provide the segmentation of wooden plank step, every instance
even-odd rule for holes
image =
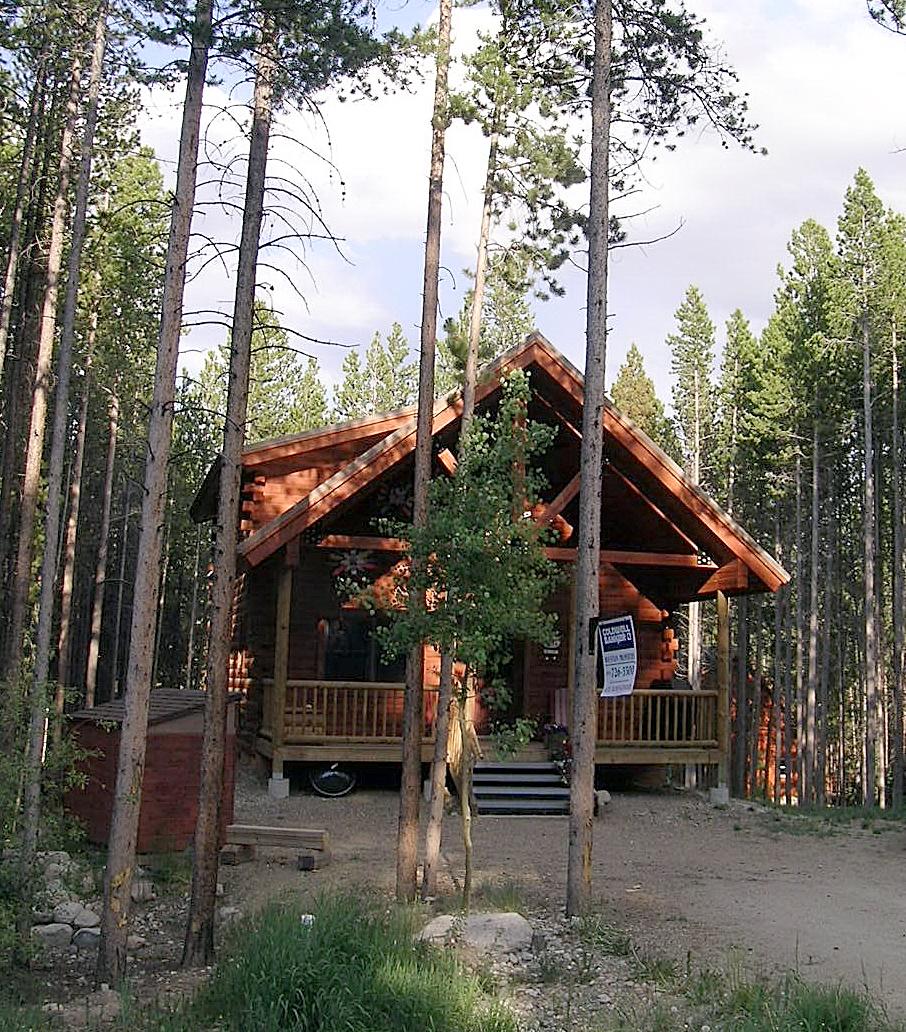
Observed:
[[[516,775],[503,771],[475,772],[473,776],[473,784],[477,785],[486,784],[562,784],[562,778],[556,771],[541,773],[524,773]]]
[[[479,815],[531,814],[544,815],[569,815],[569,799],[557,800],[508,799],[495,800],[481,801],[477,807]]]
[[[570,792],[569,788],[562,785],[525,786],[521,785],[503,786],[490,785],[484,786],[474,786],[474,793],[476,798],[497,797],[528,798],[569,798]]]
[[[540,773],[556,771],[556,765],[549,761],[543,762],[526,762],[522,763],[510,762],[482,761],[474,766],[474,773],[505,772],[512,774],[527,773]]]
[[[289,827],[274,827],[232,824],[227,827],[226,842],[232,845],[270,846],[292,848],[303,848],[326,851],[329,847],[329,836],[326,830]]]

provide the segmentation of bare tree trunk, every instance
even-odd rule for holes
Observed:
[[[804,760],[805,749],[803,747],[805,734],[804,719],[804,675],[803,671],[804,641],[803,627],[804,623],[802,546],[803,541],[802,518],[802,496],[801,453],[797,446],[795,470],[796,498],[796,555],[795,574],[796,596],[795,621],[796,644],[795,667],[796,719],[797,765],[798,774],[797,797],[800,806],[803,801],[807,773]]]
[[[772,698],[773,737],[774,743],[773,770],[773,787],[772,800],[775,806],[780,806],[781,790],[780,784],[783,743],[782,685],[783,669],[783,611],[788,595],[788,587],[782,586],[775,595],[774,604],[774,652]],[[778,514],[775,527],[775,554],[780,562],[781,552],[780,518]]]
[[[59,283],[65,237],[74,130],[78,107],[82,67],[80,48],[76,47],[72,63],[64,126],[60,141],[57,186],[46,263],[46,280],[39,324],[32,398],[32,408],[27,439],[25,465],[21,494],[18,542],[10,603],[10,615],[4,671],[6,680],[12,680],[19,669],[23,650],[28,595],[32,580],[33,546],[48,402],[51,386],[53,347],[56,324]],[[45,675],[41,683],[41,700],[32,692],[34,705],[41,710],[40,722],[37,709],[33,710],[34,723],[32,753],[40,757],[43,745]],[[50,554],[52,559],[56,554],[56,536]],[[37,787],[30,790],[37,801]]]
[[[134,594],[124,720],[121,729],[115,796],[110,831],[96,981],[118,984],[125,973],[126,944],[145,755],[155,622],[157,612],[159,567],[173,417],[173,405],[189,238],[194,204],[200,121],[212,23],[212,0],[198,0],[191,37],[176,186],[171,219],[153,399],[150,413],[141,525]]]
[[[793,736],[793,681],[792,677],[793,659],[793,646],[795,635],[791,587],[787,585],[787,599],[784,684],[784,713],[783,746],[786,770],[784,796],[786,805],[791,807],[794,770],[792,758]]]
[[[867,312],[862,317],[864,448],[863,507],[864,607],[866,710],[865,739],[866,762],[864,790],[864,804],[869,807],[875,804],[878,778],[877,763],[877,745],[881,731],[880,714],[877,600],[875,582],[875,491],[873,425],[871,377],[871,347]]]
[[[119,571],[114,636],[114,646],[110,686],[110,698],[116,698],[120,693],[122,620],[129,533],[131,494],[131,484],[124,474],[123,497],[123,521],[119,561]],[[94,659],[95,669],[97,664],[97,655]]]
[[[85,682],[85,706],[90,709],[95,703],[98,663],[103,616],[110,529],[113,485],[116,453],[119,410],[118,392],[114,391],[110,398],[108,432],[108,444],[106,456],[102,504],[102,516],[95,572],[87,666]],[[124,544],[122,558],[125,559],[125,537],[128,524],[128,512],[124,516]],[[129,499],[127,494],[125,506],[128,510]]]
[[[39,58],[34,82],[30,97],[28,118],[26,124],[15,199],[10,222],[2,300],[0,304],[0,372],[5,363],[16,290],[16,282],[21,251],[22,231],[30,188],[34,180],[33,166],[46,85],[46,54],[42,53]]]
[[[903,625],[906,620],[906,577],[904,573],[904,511],[902,495],[903,470],[901,464],[901,444],[899,418],[899,380],[897,326],[895,320],[892,327],[891,355],[892,391],[891,464],[893,485],[893,583],[892,617],[894,646],[892,691],[894,707],[892,804],[894,808],[902,808],[904,797],[904,675],[906,671],[906,632]]]
[[[60,272],[65,234],[73,139],[81,74],[81,59],[77,46],[72,63],[65,124],[61,138],[57,192],[55,200],[39,335],[31,421],[28,439],[12,609],[7,672],[20,671],[28,592],[31,579],[32,549],[50,383]],[[49,474],[44,553],[41,578],[41,596],[33,672],[28,693],[28,742],[23,774],[23,812],[20,860],[20,891],[17,931],[23,950],[30,934],[33,874],[40,822],[41,782],[47,715],[47,689],[55,573],[62,488],[63,447],[68,411],[68,384],[71,359],[61,351],[59,356],[55,420]]]
[[[481,222],[476,262],[476,270],[470,319],[468,347],[466,357],[463,396],[463,408],[460,436],[464,438],[474,410],[479,345],[488,260],[488,250],[497,163],[499,136],[496,126],[500,111],[496,106],[492,118],[493,129],[490,138]]]
[[[831,599],[834,585],[837,538],[834,517],[834,503],[832,491],[832,473],[828,473],[828,531],[826,554],[824,624],[821,645],[821,671],[818,689],[815,738],[814,743],[814,783],[816,805],[823,808],[826,804],[827,772],[827,719],[832,646],[831,619]]]
[[[820,451],[817,419],[813,425],[811,520],[810,534],[811,538],[808,648],[807,665],[807,691],[805,703],[805,732],[803,746],[803,770],[806,775],[805,783],[800,790],[801,801],[814,803],[816,799],[815,777],[816,773],[816,713],[819,672],[818,665],[820,542]]]
[[[268,152],[272,116],[277,40],[271,17],[263,17],[258,47],[244,210],[238,261],[231,339],[228,391],[212,566],[210,636],[206,667],[206,696],[199,807],[194,840],[192,888],[182,960],[182,966],[210,965],[214,956],[214,921],[219,850],[221,843],[220,824],[226,742],[226,716],[232,608],[234,594],[241,499],[242,451],[245,435],[254,320],[257,265],[265,195]]]
[[[189,624],[185,673],[185,687],[191,689],[193,684],[194,651],[198,604],[198,588],[202,532],[202,527],[200,523],[196,530],[196,542]]]
[[[422,899],[426,900],[437,895],[437,886],[440,848],[441,844],[447,776],[447,756],[450,714],[453,696],[453,657],[451,651],[447,650],[441,654],[439,691],[436,707],[434,752],[431,773],[431,789],[429,815],[425,838],[425,851],[421,892]]]
[[[576,620],[572,725],[573,765],[569,826],[566,911],[569,916],[585,913],[592,903],[591,871],[593,847],[594,782],[598,700],[595,643],[589,631],[600,610],[599,591],[602,489],[604,384],[607,337],[607,306],[609,223],[609,154],[611,111],[611,72],[612,16],[611,0],[597,0],[594,23],[594,52],[591,86],[591,151],[588,238],[587,330],[582,435],[580,458],[580,511],[576,567]]]
[[[735,722],[735,783],[736,793],[739,798],[745,798],[747,781],[746,774],[746,755],[748,700],[748,599],[742,595],[737,601],[737,692]]]
[[[441,0],[439,14],[426,236],[421,329],[417,423],[413,493],[413,525],[420,528],[426,523],[433,433],[434,371],[436,345],[443,177],[445,153],[445,135],[448,122],[448,81],[452,12],[452,0]],[[424,648],[418,644],[407,656],[403,724],[402,764],[397,843],[396,894],[400,900],[414,900],[416,895],[423,715]],[[426,601],[415,593],[410,604],[422,607]]]
[[[70,679],[71,621],[73,586],[84,461],[91,379],[90,356],[86,366],[80,404],[76,437],[76,450],[70,477],[68,516],[63,539],[58,648],[57,683],[54,704],[53,739],[55,744],[59,743],[62,730],[62,720],[65,702],[65,691]],[[88,337],[92,342],[97,323],[93,317]]]
[[[470,672],[467,668],[463,677],[464,692],[458,710],[461,744],[460,802],[464,851],[464,868],[462,902],[462,910],[468,915],[470,908],[473,877],[472,810],[472,771],[474,760],[471,747],[470,724],[468,717],[471,680]]]
[[[758,791],[760,748],[761,708],[763,677],[763,627],[761,599],[757,597],[753,599],[754,613],[755,656],[754,665],[752,709],[749,750],[750,756],[750,772],[751,787],[750,798],[756,798]]]

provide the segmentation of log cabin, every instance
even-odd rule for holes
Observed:
[[[377,617],[349,605],[337,588],[338,580],[351,575],[377,582],[402,560],[405,543],[380,536],[375,524],[382,517],[407,518],[411,513],[416,411],[409,408],[250,445],[243,453],[241,526],[229,689],[244,696],[241,733],[247,744],[272,765],[272,784],[282,781],[286,764],[328,765],[399,762],[402,730],[404,663],[386,661],[374,637]],[[784,569],[636,426],[609,402],[605,403],[600,588],[600,617],[629,614],[634,618],[638,656],[636,680],[631,695],[599,700],[596,764],[716,764],[724,784],[729,744],[729,596],[775,591],[790,579]],[[517,368],[528,371],[532,393],[528,417],[554,426],[557,436],[542,461],[548,487],[538,519],[559,525],[562,541],[547,552],[569,569],[576,557],[583,375],[538,332],[482,370],[476,396],[479,411],[494,405],[502,376]],[[544,646],[515,643],[508,677],[512,700],[509,714],[567,726],[572,692],[570,655],[575,632],[569,575],[548,603],[558,615],[559,635]],[[695,690],[677,677],[676,614],[685,603],[716,601],[718,630],[717,669],[709,687]],[[462,399],[456,394],[436,401],[433,419],[433,476],[448,475],[453,469]],[[439,657],[428,647],[424,654],[423,761],[431,759]],[[192,517],[199,522],[215,517],[219,467],[213,464],[192,505]],[[488,715],[478,705],[471,715],[479,735],[487,730]]]

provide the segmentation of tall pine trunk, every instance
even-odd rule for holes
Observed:
[[[576,568],[576,627],[575,640],[573,709],[571,727],[573,765],[568,841],[566,912],[570,916],[586,913],[592,904],[591,872],[593,848],[594,786],[598,699],[595,642],[589,631],[599,612],[600,539],[603,468],[603,421],[607,327],[607,305],[609,225],[609,147],[610,143],[612,16],[611,0],[596,0],[594,24],[594,51],[591,86],[591,145],[585,378],[580,457],[580,508]]]
[[[906,577],[904,573],[904,530],[902,489],[903,471],[901,467],[901,436],[899,420],[899,378],[897,325],[895,319],[892,325],[891,354],[892,389],[891,464],[893,484],[893,529],[892,586],[893,590],[892,615],[894,648],[892,693],[894,706],[892,787],[892,806],[897,809],[903,805],[904,767],[904,674],[906,670],[906,634],[903,629],[906,618]]]
[[[41,772],[44,754],[47,713],[47,692],[55,578],[62,490],[64,440],[68,415],[68,388],[71,359],[62,349],[59,356],[53,443],[49,468],[44,550],[41,577],[40,607],[33,669],[28,692],[28,735],[23,776],[19,906],[16,924],[20,943],[24,951],[30,931],[34,884],[32,875],[37,848],[41,805]],[[61,136],[59,169],[39,333],[31,425],[29,431],[13,598],[7,671],[21,671],[27,600],[31,577],[32,546],[37,507],[56,322],[58,292],[64,242],[74,132],[81,75],[81,58],[76,44],[70,75],[70,88],[64,128]]]
[[[115,794],[109,839],[96,982],[119,983],[125,973],[126,945],[145,756],[159,582],[159,570],[172,428],[176,373],[181,326],[188,246],[194,205],[202,101],[212,26],[212,0],[198,0],[192,31],[175,191],[171,219],[153,396],[148,425],[148,457],[146,461],[140,535],[134,592],[124,719],[121,728]]]
[[[85,707],[90,708],[95,706],[98,664],[105,596],[114,473],[116,456],[119,410],[118,392],[114,391],[109,399],[108,438],[102,499],[102,514],[95,570],[85,687]],[[128,524],[128,514],[124,512],[124,535]],[[128,509],[128,494],[125,502]]]
[[[800,788],[800,801],[814,803],[816,799],[816,713],[819,671],[819,587],[820,565],[820,451],[818,422],[814,420],[813,427],[810,551],[809,612],[807,669],[807,689],[805,703],[803,766],[805,781]]]
[[[245,435],[255,310],[256,277],[263,215],[277,53],[276,33],[270,18],[264,16],[258,46],[246,188],[232,326],[227,401],[212,568],[210,634],[206,668],[206,692],[199,803],[194,842],[192,887],[182,961],[183,966],[207,966],[214,958],[214,923],[226,739],[226,716],[233,598],[236,578],[236,559],[241,500],[242,452]]]
[[[747,782],[746,772],[747,762],[747,752],[746,748],[748,716],[748,599],[742,595],[737,602],[737,692],[735,722],[735,773],[736,793],[739,798],[745,798]]]
[[[45,284],[38,326],[31,412],[26,444],[25,466],[21,491],[18,535],[4,670],[6,680],[12,680],[19,669],[22,658],[28,596],[32,581],[32,560],[47,412],[51,388],[51,372],[62,261],[65,239],[74,134],[82,72],[81,49],[76,45],[70,71],[69,90],[59,148],[59,161],[50,235],[46,258]],[[40,686],[41,700],[32,690],[29,707],[34,723],[29,753],[40,756],[43,747],[43,698],[46,674]],[[33,787],[31,792],[37,802],[37,789]],[[56,556],[56,538],[51,554]]]
[[[868,314],[863,311],[862,320],[864,452],[863,493],[864,620],[865,658],[865,772],[863,801],[867,807],[875,804],[878,779],[877,762],[877,748],[881,731],[879,674],[877,604],[875,581],[876,574],[875,493],[871,366],[871,347]]]
[[[84,463],[91,381],[90,353],[86,365],[76,435],[76,450],[70,476],[68,513],[61,551],[61,561],[57,680],[54,708],[53,734],[55,744],[60,740],[65,699],[65,690],[71,681],[70,663],[72,612],[72,599]],[[89,333],[89,346],[93,341],[98,323],[93,315]]]
[[[447,756],[451,706],[453,701],[453,657],[450,650],[446,650],[441,654],[439,688],[435,719],[435,739],[431,773],[431,786],[428,821],[425,836],[425,851],[421,892],[422,899],[427,900],[437,895],[437,888],[447,777]]]
[[[445,135],[449,119],[448,96],[452,10],[452,0],[440,0],[429,182],[422,306],[417,421],[413,491],[413,525],[420,528],[426,524],[433,435],[434,373],[437,325]],[[396,894],[400,900],[414,900],[416,895],[423,715],[424,647],[419,643],[407,656],[403,722],[402,765],[398,825],[396,869]],[[426,600],[415,593],[409,603],[415,606],[424,606]]]
[[[16,285],[21,251],[22,233],[30,190],[35,177],[33,166],[38,138],[46,84],[47,55],[43,52],[39,55],[29,102],[29,112],[26,124],[14,203],[10,221],[2,299],[0,303],[0,373],[5,364],[16,291]]]
[[[117,600],[114,624],[113,646],[113,654],[111,667],[110,694],[111,699],[120,695],[122,659],[122,625],[130,524],[131,484],[124,474],[123,479],[123,509],[119,564],[119,573],[117,583]],[[96,654],[94,658],[95,672],[97,666],[98,658]]]

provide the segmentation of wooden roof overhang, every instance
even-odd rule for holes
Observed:
[[[718,590],[733,594],[775,591],[789,580],[788,573],[703,491],[630,420],[605,399],[604,418],[605,450],[604,490],[602,523],[618,515],[641,540],[602,550],[602,561],[609,563],[655,603],[667,609],[681,602],[713,597]],[[280,472],[315,462],[322,455],[336,462],[337,448],[358,452],[343,467],[281,514],[252,533],[239,546],[239,557],[253,568],[321,521],[367,494],[381,478],[413,457],[416,430],[415,411],[411,409],[256,445],[246,451],[243,462],[246,472]],[[522,344],[509,350],[484,369],[475,395],[479,404],[497,389],[502,376],[514,369],[531,367],[535,394],[546,418],[560,425],[575,449],[575,470],[578,464],[583,393],[583,375],[541,335],[535,332]],[[433,434],[449,435],[461,412],[461,398],[455,394],[434,404]],[[566,521],[577,508],[577,472],[546,506],[544,515],[547,519],[569,508]],[[571,560],[574,548],[552,549],[555,558]],[[660,550],[651,547],[647,528],[656,528]],[[367,537],[368,547],[381,548],[381,538]],[[340,538],[325,527],[326,540]]]

